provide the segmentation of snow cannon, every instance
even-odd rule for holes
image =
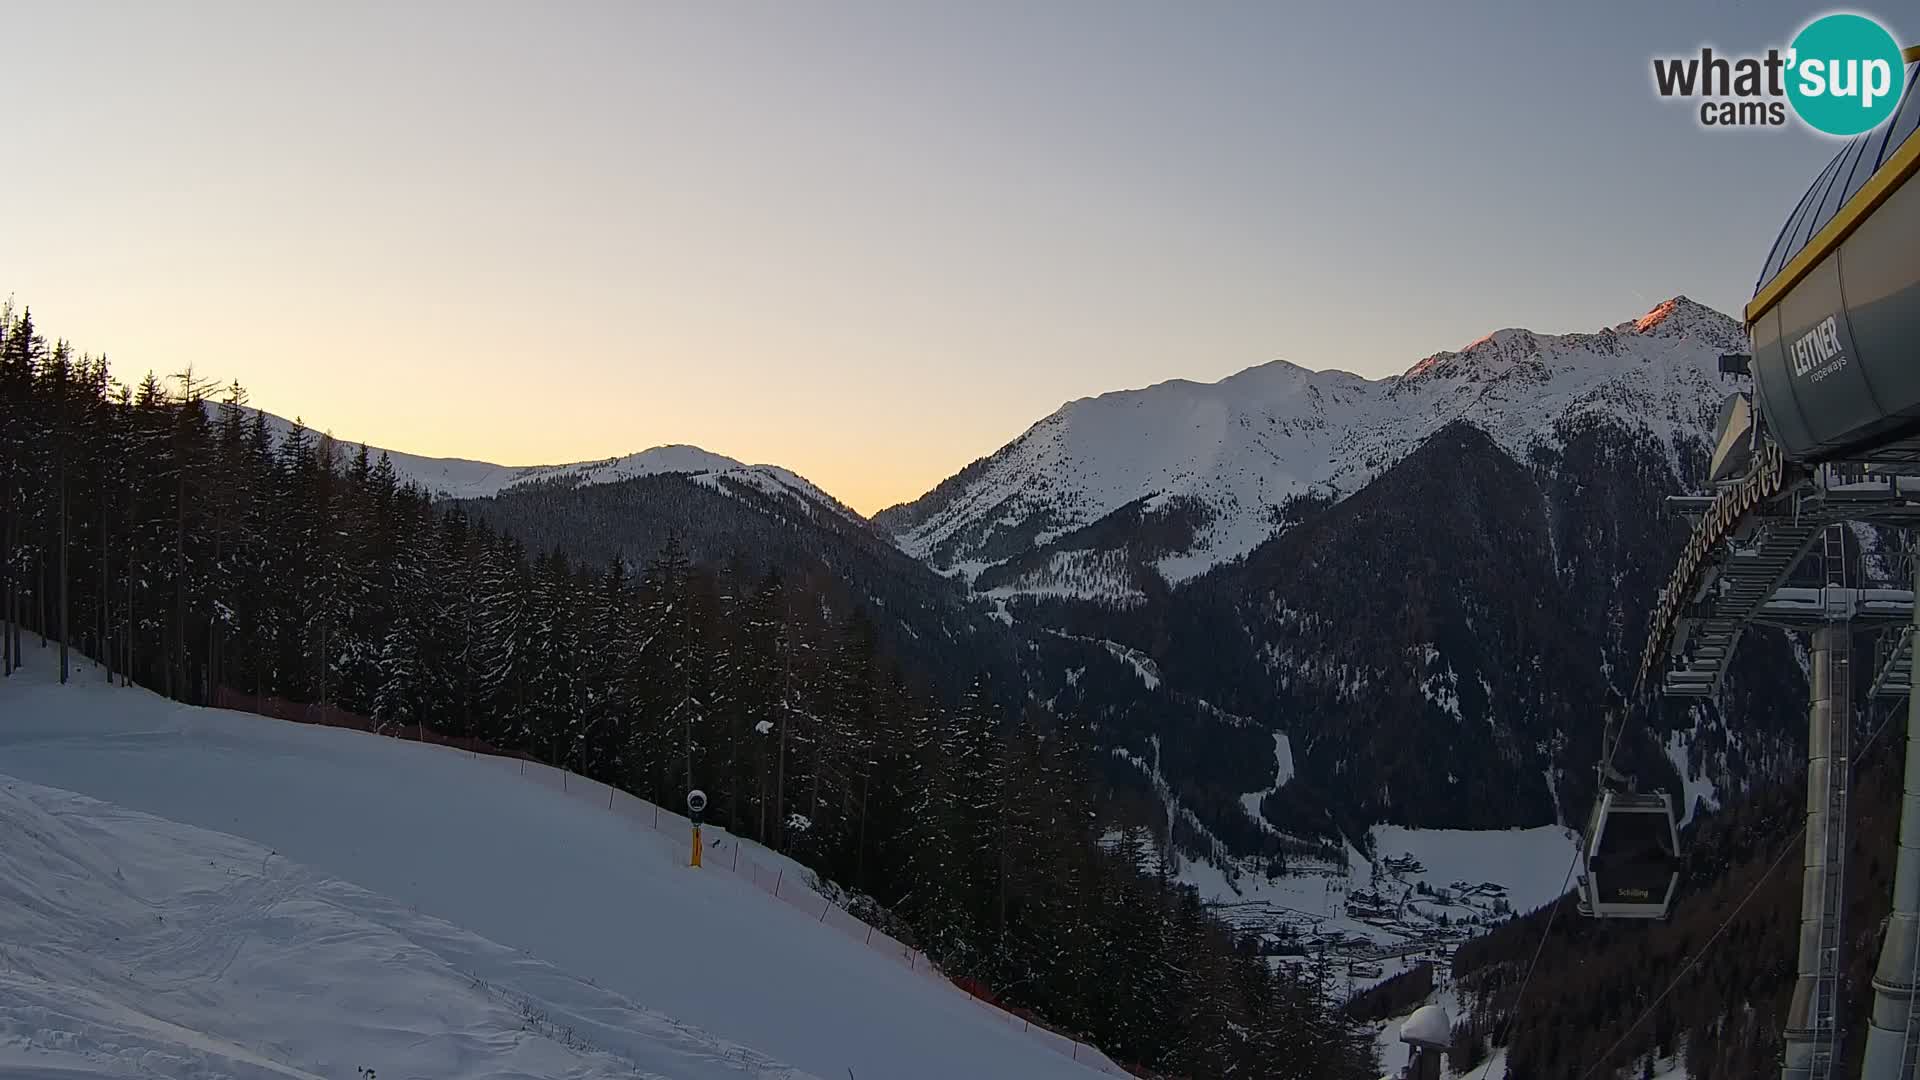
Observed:
[[[1448,1011],[1442,1005],[1430,1004],[1417,1009],[1401,1026],[1400,1040],[1409,1047],[1409,1061],[1402,1073],[1403,1080],[1440,1080],[1443,1058],[1452,1040],[1452,1023]]]
[[[701,865],[703,845],[701,837],[701,824],[702,814],[707,805],[707,797],[703,791],[697,788],[689,791],[686,800],[691,828],[691,847],[690,866],[698,869]]]

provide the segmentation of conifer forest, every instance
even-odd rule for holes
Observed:
[[[107,680],[205,706],[243,695],[346,711],[388,735],[458,737],[545,761],[674,807],[696,786],[709,794],[708,820],[795,857],[930,954],[950,976],[988,986],[998,999],[1155,1076],[1376,1077],[1371,1036],[1333,1004],[1325,968],[1270,964],[1205,910],[1193,890],[1154,870],[1138,830],[1109,829],[1096,814],[1091,740],[1082,720],[1031,703],[1009,708],[983,669],[954,696],[882,645],[865,610],[825,603],[823,575],[696,562],[673,536],[642,562],[584,563],[561,548],[538,550],[398,480],[389,460],[299,426],[277,433],[238,384],[214,385],[195,372],[133,378],[37,327],[29,310],[11,306],[0,318],[0,646],[7,675],[26,665],[56,670],[62,680]]]

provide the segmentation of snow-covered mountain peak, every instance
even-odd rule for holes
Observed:
[[[440,498],[486,498],[517,488],[539,484],[575,486],[612,483],[638,477],[677,474],[725,492],[724,480],[742,484],[778,498],[792,496],[857,521],[860,516],[807,480],[786,468],[763,464],[753,465],[689,444],[666,444],[618,457],[554,465],[508,466],[468,459],[431,457],[369,446],[371,458],[386,454],[398,478]],[[285,437],[295,424],[267,412],[266,421],[276,441]],[[359,444],[337,439],[340,448],[356,448]],[[209,411],[217,416],[218,406],[209,405]]]
[[[1682,296],[1627,322],[1591,333],[1547,334],[1520,328],[1500,329],[1458,351],[1434,353],[1397,376],[1378,380],[1276,360],[1211,383],[1177,380],[1070,402],[991,456],[975,463],[924,497],[876,516],[906,551],[947,572],[961,571],[999,592],[1123,596],[1139,591],[1127,559],[1091,558],[1115,540],[1080,531],[1125,507],[1181,517],[1178,526],[1157,530],[1149,557],[1162,577],[1177,581],[1244,554],[1273,534],[1289,497],[1309,493],[1340,498],[1357,490],[1450,422],[1473,422],[1520,461],[1537,445],[1554,445],[1567,421],[1603,418],[1645,433],[1677,460],[1676,437],[1700,437],[1724,393],[1717,376],[1717,355],[1743,340],[1739,323]],[[1095,562],[1114,580],[1091,581]]]
[[[1679,295],[1657,305],[1638,318],[1615,327],[1617,332],[1675,338],[1695,337],[1734,345],[1738,342],[1725,342],[1730,332],[1738,336],[1739,325],[1724,315],[1683,295]]]
[[[742,461],[689,444],[666,444],[647,449],[621,459],[639,464],[643,463],[657,471],[695,472],[746,467]]]
[[[1440,352],[1414,363],[1400,378],[1400,382],[1411,384],[1427,379],[1496,379],[1515,366],[1541,364],[1542,338],[1531,331],[1515,328],[1504,328],[1481,337],[1457,352]]]
[[[1494,331],[1469,344],[1461,353],[1468,355],[1477,355],[1506,358],[1523,357],[1539,347],[1539,337],[1528,329],[1508,327]]]

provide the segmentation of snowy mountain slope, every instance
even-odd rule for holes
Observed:
[[[732,875],[687,870],[680,844],[561,793],[503,775],[496,765],[429,746],[178,705],[142,691],[108,689],[84,666],[77,685],[58,688],[32,667],[0,685],[0,760],[9,776],[83,793],[187,824],[231,833],[553,965],[555,969],[728,1040],[749,1045],[820,1077],[968,1079],[989,1075],[1066,1080],[1095,1074],[997,1019],[951,986],[915,973]]]
[[[1070,402],[990,457],[976,462],[920,499],[875,515],[905,550],[943,570],[977,578],[991,567],[1013,568],[990,581],[996,592],[1059,593],[1063,582],[1092,598],[1133,595],[1135,581],[1087,581],[1088,558],[1076,559],[1071,579],[1017,561],[1027,554],[1137,543],[1072,536],[1122,509],[1178,517],[1178,527],[1162,527],[1144,555],[1163,579],[1178,582],[1246,553],[1270,536],[1288,497],[1305,494],[1340,497],[1359,489],[1451,421],[1470,420],[1522,462],[1536,444],[1553,445],[1561,424],[1602,414],[1665,444],[1708,425],[1725,390],[1717,380],[1717,356],[1744,341],[1735,321],[1680,296],[1634,320],[1593,333],[1550,335],[1509,328],[1456,351],[1430,355],[1399,376],[1378,380],[1275,361],[1206,385],[1182,380]]]
[[[298,865],[255,843],[127,810],[72,793],[0,777],[0,939],[8,943],[0,970],[0,1072],[10,1076],[122,1075],[261,1078],[344,1077],[363,1067],[390,1076],[607,1078],[641,1076],[705,1079],[807,1080],[803,1073],[638,1007],[619,996],[401,904]]]
[[[773,496],[791,495],[851,519],[861,520],[858,515],[803,477],[784,468],[763,464],[751,465],[686,444],[658,446],[621,457],[556,465],[510,466],[458,458],[436,458],[369,446],[369,454],[375,461],[385,452],[399,478],[441,498],[482,498],[543,484],[576,485],[608,484],[637,477],[667,474],[685,474],[716,490],[726,491],[722,479],[737,481]],[[270,413],[264,414],[277,441],[294,428],[293,423]],[[342,452],[352,454],[359,444],[338,439]],[[209,405],[209,412],[217,415],[217,406]]]
[[[1110,777],[1151,807],[1169,790],[1203,829],[1181,828],[1184,855],[1207,860],[1221,843],[1239,860],[1296,859],[1288,841],[1359,840],[1380,823],[1427,829],[1496,829],[1578,819],[1586,808],[1601,712],[1619,697],[1616,676],[1640,651],[1648,611],[1687,527],[1665,510],[1664,497],[1699,482],[1705,440],[1674,430],[1682,451],[1625,422],[1574,415],[1524,462],[1474,422],[1450,423],[1357,492],[1288,505],[1285,529],[1244,558],[1168,590],[1148,567],[1136,603],[1062,602],[1034,594],[994,597],[1015,625],[1053,630],[1049,637],[1112,641],[1151,660],[1161,689],[1075,657],[1055,656],[1039,696],[1092,717],[1101,748],[1158,765],[1156,776],[1120,768]],[[1789,767],[1802,675],[1778,634],[1750,637],[1722,710],[1655,718],[1621,757],[1643,781],[1716,803]],[[1012,591],[1002,574],[1018,557],[983,572],[975,588]],[[1244,722],[1220,724],[1182,702],[1206,702]],[[1270,735],[1286,736],[1290,769],[1280,768]]]

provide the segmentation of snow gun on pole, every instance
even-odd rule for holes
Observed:
[[[691,848],[690,867],[700,868],[703,846],[701,836],[701,816],[707,804],[707,798],[702,790],[694,789],[687,793],[687,805],[691,827]]]

